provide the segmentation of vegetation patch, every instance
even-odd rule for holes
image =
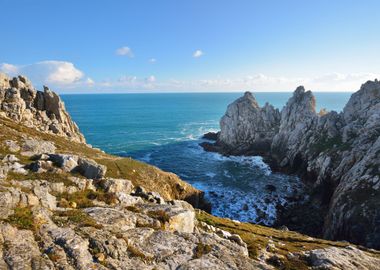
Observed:
[[[202,256],[207,254],[211,252],[212,250],[212,246],[208,244],[205,244],[201,242],[199,242],[196,247],[195,250],[193,257],[196,258],[201,258]]]
[[[14,209],[14,214],[10,215],[6,220],[6,221],[19,229],[34,230],[35,228],[34,219],[32,211],[29,207],[18,207]]]
[[[66,226],[70,224],[74,224],[80,227],[93,227],[97,229],[101,229],[103,226],[99,224],[92,218],[87,214],[80,210],[70,210],[68,211],[57,211],[54,213],[53,220],[56,224],[62,227],[62,226]]]
[[[284,269],[306,269],[307,265],[305,261],[300,259],[297,257],[290,259],[286,257],[290,252],[295,253],[311,250],[330,247],[344,247],[350,244],[341,242],[336,242],[309,237],[292,231],[283,231],[259,225],[247,223],[236,223],[229,219],[216,217],[200,210],[196,210],[197,218],[200,221],[229,232],[233,234],[238,234],[247,245],[248,246],[249,256],[254,259],[257,259],[260,254],[260,251],[266,249],[270,238],[273,241],[275,253],[279,256],[282,265],[284,265]],[[296,265],[299,268],[291,268]]]
[[[114,204],[118,202],[117,198],[115,194],[101,191],[95,191],[87,189],[88,190],[79,191],[74,193],[70,193],[64,192],[66,193],[55,194],[59,202],[58,205],[60,207],[71,207],[73,202],[75,203],[77,208],[84,208],[93,207],[94,205],[93,201],[96,200],[104,202],[110,205]]]
[[[154,211],[150,211],[146,214],[151,218],[159,220],[162,224],[169,222],[170,218],[170,216],[163,210],[156,210]]]
[[[153,261],[154,258],[151,256],[146,255],[143,251],[142,251],[136,247],[132,245],[128,245],[128,247],[127,249],[131,257],[135,257],[139,258],[145,262],[149,262]]]

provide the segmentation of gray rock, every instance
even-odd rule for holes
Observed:
[[[56,165],[66,172],[70,172],[74,170],[78,165],[78,156],[65,154],[50,154],[49,157],[50,160]]]
[[[54,153],[56,149],[55,144],[49,141],[45,141],[29,138],[25,139],[24,143],[23,143],[21,151],[21,155],[30,157],[47,153]]]
[[[23,76],[19,76],[12,79],[1,73],[0,76],[0,106],[2,114],[5,116],[41,131],[52,133],[69,138],[71,140],[84,143],[85,141],[76,124],[72,121],[65,108],[64,104],[56,93],[55,93],[45,86],[43,92],[36,91],[29,80]]]
[[[260,108],[256,100],[250,92],[246,92],[243,97],[240,98],[228,106],[227,111],[220,121],[221,130],[217,140],[217,144],[222,146],[226,151],[235,154],[240,154],[247,151],[249,149],[254,148],[256,152],[268,151],[274,136],[278,131],[280,123],[280,115],[279,111],[267,103],[263,108]]]
[[[342,248],[331,247],[331,248],[313,250],[305,253],[306,259],[310,262],[310,266],[314,269],[322,269],[341,270],[339,269],[352,270],[362,269],[375,270],[379,268],[380,259],[372,256],[369,256],[362,251],[354,247]]]
[[[98,164],[94,161],[90,159],[82,157],[78,159],[78,170],[81,174],[87,178],[92,179],[99,179],[104,178],[107,169],[106,166]]]
[[[123,192],[124,193],[129,194],[133,191],[134,187],[131,181],[123,179],[120,179],[109,178],[105,179],[101,179],[103,180],[99,181],[99,185],[107,192],[115,193],[119,192]]]

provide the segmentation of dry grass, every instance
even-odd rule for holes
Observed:
[[[79,227],[93,227],[97,229],[102,229],[102,225],[99,224],[87,214],[83,212],[80,210],[71,210],[67,211],[58,211],[54,212],[53,220],[57,225],[62,226],[66,226],[70,224],[74,224]]]
[[[34,219],[32,211],[29,207],[18,207],[14,209],[14,214],[10,215],[5,221],[18,228],[19,229],[34,230],[35,226]]]

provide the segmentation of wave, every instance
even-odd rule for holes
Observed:
[[[220,161],[223,162],[228,161],[235,162],[241,164],[248,165],[252,167],[260,169],[264,174],[268,176],[268,175],[272,174],[272,170],[271,170],[269,165],[264,162],[263,157],[259,156],[224,156],[218,153],[204,151],[204,149],[197,143],[196,145],[192,145],[191,151],[198,155],[203,156],[209,159],[212,159],[216,161]]]

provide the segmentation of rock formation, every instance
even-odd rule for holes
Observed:
[[[258,151],[268,151],[274,135],[278,132],[278,128],[280,120],[280,115],[279,111],[267,103],[263,108],[260,108],[256,100],[250,92],[246,92],[243,97],[240,98],[228,106],[227,111],[220,121],[221,131],[218,137],[218,141],[223,142],[223,147],[232,151],[231,153],[247,152],[252,148]]]
[[[277,117],[270,117],[274,121],[268,123],[268,114],[259,114],[264,108],[259,108],[250,94],[246,94],[229,106],[221,121],[221,130],[215,145],[207,145],[206,149],[219,151],[225,154],[260,154],[265,156],[275,168],[292,173],[297,173],[312,186],[313,193],[312,199],[317,199],[322,208],[327,208],[327,213],[321,217],[324,226],[322,232],[324,237],[331,239],[347,240],[375,248],[380,248],[380,174],[380,83],[376,80],[367,82],[361,86],[360,90],[353,94],[341,113],[333,112],[317,114],[315,110],[315,99],[311,91],[307,91],[302,87],[298,87],[281,112],[281,118],[278,122]],[[266,131],[270,129],[269,135],[258,141],[257,133],[262,127]],[[277,114],[271,109],[271,116]],[[263,148],[268,150],[263,153]]]
[[[80,132],[77,126],[71,119],[65,108],[64,104],[58,95],[52,91],[48,87],[44,87],[44,92],[36,91],[30,81],[25,76],[19,76],[12,79],[8,78],[5,74],[0,73],[0,113],[5,116],[24,124],[29,127],[33,127],[41,131],[48,132],[67,137],[74,141],[81,142],[86,142],[83,136]]]
[[[202,201],[201,193],[175,176],[148,165],[126,158],[115,157],[83,144],[79,132],[74,142],[72,136],[58,132],[57,136],[46,133],[46,129],[39,131],[38,123],[45,124],[38,116],[48,111],[58,115],[64,112],[60,102],[55,103],[60,109],[45,105],[43,111],[34,111],[28,116],[37,118],[24,122],[25,110],[18,110],[24,103],[19,101],[9,106],[8,100],[2,108],[5,116],[0,116],[0,269],[134,269],[217,269],[358,269],[375,269],[380,263],[380,252],[364,249],[348,243],[321,240],[285,230],[278,230],[215,217],[197,209],[182,199],[188,200],[198,207]],[[56,122],[62,124],[61,131],[67,130],[63,122]]]

